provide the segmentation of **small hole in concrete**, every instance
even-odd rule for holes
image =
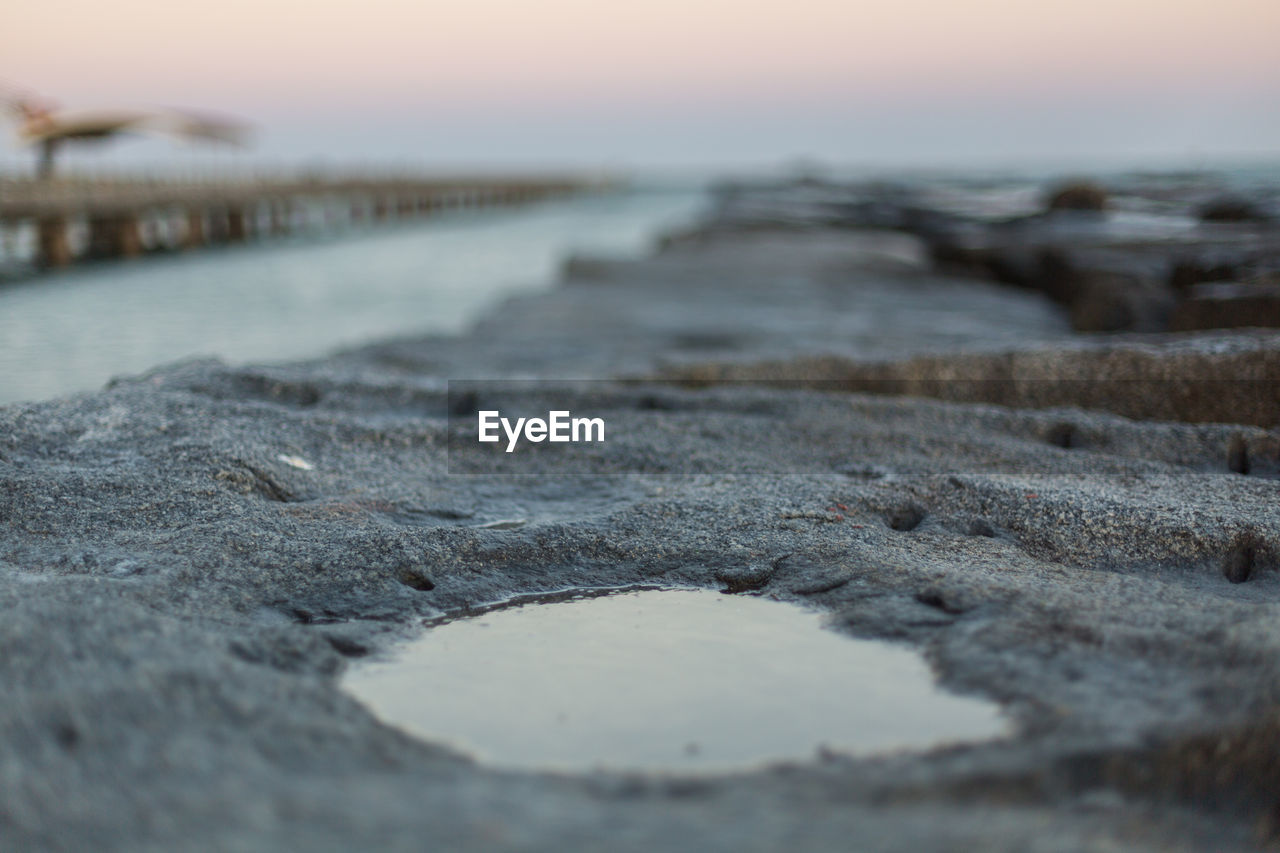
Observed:
[[[1046,441],[1055,446],[1066,449],[1078,446],[1078,441],[1074,425],[1067,422],[1060,422],[1051,426],[1046,433]]]
[[[428,577],[415,569],[402,569],[399,574],[399,579],[402,584],[418,591],[432,591],[435,587],[434,582]]]
[[[644,395],[637,400],[636,404],[636,408],[640,410],[651,410],[655,411],[668,410],[673,410],[677,408],[675,402],[666,398],[655,395]]]
[[[1258,547],[1256,541],[1251,537],[1244,537],[1236,542],[1226,556],[1223,563],[1223,576],[1232,583],[1242,583],[1249,580],[1254,570]]]
[[[898,531],[910,531],[918,527],[925,517],[925,511],[916,505],[912,504],[903,506],[889,512],[886,516],[886,524],[891,528]]]
[[[949,596],[939,589],[931,587],[916,594],[915,598],[920,603],[951,615],[957,615],[966,612],[967,608],[957,603]]]
[[[525,769],[650,771],[702,774],[754,768],[773,761],[837,754],[864,755],[998,737],[1007,730],[995,704],[941,691],[919,653],[886,643],[848,638],[823,628],[820,615],[790,604],[705,590],[661,590],[618,594],[503,609],[439,624],[388,661],[362,663],[350,669],[342,685],[384,721],[419,737],[446,742],[488,764]]]
[[[80,741],[80,733],[73,725],[65,723],[57,726],[54,733],[58,744],[65,750],[69,752],[74,750],[78,745]]]
[[[468,390],[450,394],[448,403],[449,413],[453,416],[459,418],[475,415],[479,411],[480,401],[476,392]]]

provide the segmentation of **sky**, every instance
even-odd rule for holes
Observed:
[[[1226,158],[1280,158],[1280,3],[1275,0],[908,0],[874,3],[847,0],[370,0],[182,0],[6,0],[0,16],[0,80],[41,93],[67,107],[184,106],[240,118],[256,128],[249,151],[216,156],[280,163],[702,167],[805,161],[876,165],[990,165],[1092,159],[1196,163]],[[92,156],[107,164],[154,156],[207,157],[148,142],[122,144]],[[12,163],[20,154],[6,134],[0,162]]]

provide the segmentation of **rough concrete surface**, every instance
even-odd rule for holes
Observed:
[[[880,362],[1063,344],[1071,334],[1063,312],[1039,294],[929,273],[911,239],[883,234],[752,232],[673,249],[632,265],[580,259],[556,292],[508,302],[465,338],[388,342],[311,364],[239,368],[200,360],[117,381],[103,392],[0,409],[0,847],[9,850],[507,849],[512,850],[1248,850],[1280,836],[1280,489],[1276,425],[1142,420],[1077,407],[1022,408],[729,382],[700,387],[575,379],[658,374],[674,366],[826,357]],[[1017,729],[1006,741],[855,760],[831,755],[725,778],[679,779],[600,773],[573,777],[499,772],[381,725],[336,685],[352,659],[385,653],[429,619],[521,594],[635,584],[702,586],[805,603],[829,613],[836,629],[920,648],[949,688],[1001,702]],[[483,384],[451,424],[446,379],[544,378],[519,390],[522,405],[604,416],[612,437],[569,468],[554,454],[507,455],[449,442],[475,407],[504,393]],[[1248,344],[1275,354],[1274,338]]]

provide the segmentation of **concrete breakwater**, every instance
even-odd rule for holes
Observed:
[[[1062,307],[1040,293],[933,268],[918,237],[809,222],[718,229],[634,263],[579,259],[560,288],[507,300],[466,335],[381,342],[309,364],[234,367],[209,360],[166,366],[91,394],[0,409],[0,840],[13,849],[366,849],[547,850],[1254,850],[1277,839],[1280,759],[1280,431],[1273,419],[1253,426],[1059,400],[956,401],[775,384],[755,366],[777,365],[796,381],[824,354],[837,368],[1037,349],[1036,369],[1076,373],[1078,340]],[[342,671],[452,618],[524,597],[648,585],[697,588],[805,604],[847,636],[891,641],[921,653],[946,689],[998,703],[1013,730],[1000,740],[867,756],[821,753],[760,770],[692,780],[614,772],[552,774],[495,770],[383,724],[339,688]],[[502,389],[451,402],[447,379],[520,378],[528,408],[604,417],[610,433],[573,472],[548,455],[530,454],[516,477],[502,473],[509,455],[488,445],[451,446],[452,418],[505,407]],[[1173,384],[1217,377],[1242,346],[1266,383],[1280,379],[1280,333],[1224,331],[1146,338],[1139,356]],[[1123,338],[1096,336],[1087,355],[1107,349],[1119,364],[1135,357]],[[658,381],[674,368],[693,371],[692,385]],[[850,674],[833,666],[820,674],[847,688]]]
[[[32,261],[37,268],[61,268],[83,260],[137,257],[148,253],[243,242],[256,237],[284,235],[304,227],[374,223],[422,217],[445,211],[517,205],[544,199],[606,188],[610,182],[570,176],[491,176],[439,178],[404,176],[400,177],[354,178],[183,180],[171,179],[0,179],[0,230],[34,226],[35,243]]]

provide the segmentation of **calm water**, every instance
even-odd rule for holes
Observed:
[[[489,764],[522,769],[590,770],[595,768],[700,773],[747,769],[780,759],[812,759],[819,750],[861,755],[994,738],[1008,732],[995,704],[939,690],[928,666],[916,652],[881,642],[851,639],[824,628],[819,614],[788,604],[703,590],[666,590],[629,593],[499,610],[435,627],[389,660],[354,667],[342,685],[384,721],[422,738],[447,743]]]
[[[503,295],[552,286],[561,262],[572,251],[621,255],[644,253],[655,234],[695,217],[704,201],[702,193],[691,186],[683,189],[645,190],[552,202],[515,210],[459,214],[361,232],[319,236],[140,261],[95,265],[0,288],[0,402],[42,398],[99,387],[112,376],[143,371],[162,363],[194,355],[215,355],[234,363],[308,358],[342,347],[394,335],[460,332]]]

